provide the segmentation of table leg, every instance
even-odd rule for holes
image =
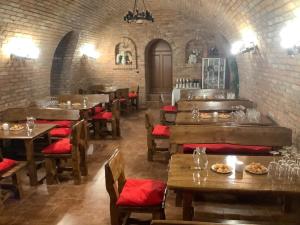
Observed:
[[[194,213],[194,209],[192,205],[192,202],[193,196],[192,192],[183,192],[183,220],[186,221],[192,221],[193,219]]]
[[[30,180],[30,185],[33,186],[37,185],[37,171],[35,163],[34,154],[33,144],[33,140],[25,140],[26,155],[28,164],[28,172]]]

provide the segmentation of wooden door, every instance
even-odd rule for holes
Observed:
[[[173,85],[172,84],[172,52],[170,47],[168,43],[162,40],[159,40],[153,44],[149,52],[149,73],[150,93],[153,94],[166,93],[170,93],[172,89]]]

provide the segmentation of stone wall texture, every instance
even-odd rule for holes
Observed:
[[[197,39],[203,44],[203,49],[215,46],[226,56],[230,47],[229,43],[240,39],[240,31],[245,28],[252,28],[258,34],[258,52],[254,54],[245,54],[237,56],[237,60],[240,74],[240,90],[241,96],[255,101],[262,112],[271,115],[280,125],[292,128],[295,142],[299,142],[300,136],[300,63],[299,56],[291,57],[280,46],[280,30],[285,26],[287,22],[295,17],[294,11],[300,7],[300,2],[296,0],[188,0],[147,0],[146,4],[152,10],[156,20],[154,24],[128,24],[122,21],[122,17],[128,9],[132,9],[133,1],[127,0],[52,0],[46,1],[32,0],[2,0],[0,4],[0,47],[16,35],[31,36],[41,50],[41,56],[35,60],[12,60],[0,52],[0,111],[10,107],[26,105],[33,100],[50,94],[51,71],[54,54],[59,43],[68,32],[73,31],[79,35],[78,41],[68,45],[66,63],[62,77],[58,79],[63,81],[61,92],[76,92],[78,88],[85,88],[92,84],[103,83],[133,87],[140,86],[142,103],[146,98],[146,73],[145,68],[147,64],[145,57],[148,44],[154,39],[162,39],[168,42],[172,48],[173,68],[173,82],[179,77],[201,78],[201,64],[191,66],[185,63],[185,46],[190,40]],[[133,40],[137,49],[137,68],[125,68],[115,65],[115,46],[120,43],[123,37],[128,37]],[[81,57],[79,49],[85,43],[94,43],[101,53],[101,57],[95,60]]]

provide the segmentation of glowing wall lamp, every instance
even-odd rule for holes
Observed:
[[[292,56],[300,53],[300,32],[299,28],[300,24],[300,16],[298,12],[295,19],[291,21],[282,29],[280,33],[281,41],[281,46],[286,49],[287,49],[287,53]]]
[[[84,56],[96,59],[100,57],[100,54],[96,49],[95,45],[91,44],[85,44],[80,48],[80,52],[82,56]]]
[[[40,51],[33,41],[32,38],[28,37],[12,37],[8,42],[3,45],[3,50],[6,55],[12,57],[28,59],[36,59],[39,57]]]
[[[241,31],[242,37],[242,39],[233,43],[231,49],[231,53],[234,55],[241,54],[249,52],[256,52],[257,48],[257,37],[255,32],[249,29],[245,29]]]

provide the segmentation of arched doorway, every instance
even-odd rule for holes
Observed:
[[[50,83],[50,94],[53,95],[58,95],[58,94],[70,92],[71,88],[70,89],[71,81],[71,76],[70,71],[72,64],[74,53],[78,42],[79,36],[77,32],[71,31],[65,35],[59,43],[55,51],[52,64]]]
[[[146,50],[146,54],[147,76],[147,90],[148,94],[155,94],[168,93],[170,94],[173,86],[172,81],[172,51],[169,43],[161,39],[158,39],[150,42]]]

